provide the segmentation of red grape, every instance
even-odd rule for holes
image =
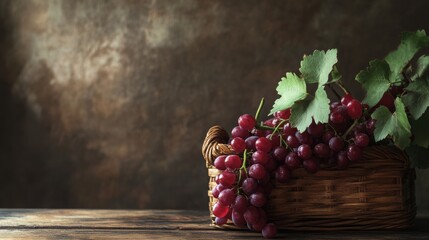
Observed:
[[[246,226],[246,221],[243,215],[243,213],[240,213],[236,211],[233,211],[232,214],[232,220],[235,226],[239,227],[243,227]]]
[[[276,170],[275,173],[275,177],[278,182],[282,183],[286,183],[291,177],[291,172],[287,167],[283,166],[279,166]]]
[[[257,150],[267,153],[271,150],[272,146],[272,142],[268,138],[262,137],[261,137],[257,139],[255,143],[255,146]]]
[[[269,156],[268,154],[262,151],[258,151],[260,150],[257,151],[252,154],[252,159],[253,163],[258,163],[264,165],[267,163]]]
[[[295,133],[295,136],[301,144],[310,144],[312,143],[312,139],[310,135],[307,131],[306,131],[302,133],[298,132]]]
[[[336,161],[338,168],[343,169],[347,168],[350,162],[347,156],[347,152],[345,151],[340,151],[339,153],[338,151],[337,157],[337,161]]]
[[[289,119],[291,114],[291,110],[290,109],[286,109],[286,110],[277,111],[274,115],[274,116],[284,120]]]
[[[288,152],[288,150],[286,148],[282,147],[276,147],[273,152],[272,154],[275,160],[280,161],[284,161],[285,158]]]
[[[247,146],[245,140],[242,139],[244,138],[239,137],[235,137],[237,138],[232,139],[231,144],[231,146],[235,152],[236,153],[238,154],[243,153]]]
[[[286,157],[285,160],[285,164],[289,169],[293,170],[298,168],[301,167],[301,160],[298,155],[294,152],[290,152]]]
[[[239,126],[248,131],[250,131],[255,127],[256,123],[256,121],[254,117],[249,114],[245,114],[243,115],[242,115],[238,118],[238,122]]]
[[[341,104],[345,106],[347,106],[348,103],[352,100],[353,100],[353,96],[352,98],[351,94],[347,93],[349,94],[345,94],[341,100]]]
[[[343,114],[337,111],[333,112],[332,112],[329,117],[330,117],[330,121],[333,123],[337,124],[341,124],[345,122],[345,118],[344,118]]]
[[[294,136],[297,131],[297,129],[293,127],[292,126],[290,123],[286,123],[283,128],[283,132],[285,136]]]
[[[229,207],[222,204],[218,202],[219,203],[216,203],[213,207],[212,211],[215,216],[221,218],[225,217],[228,213],[229,209]]]
[[[228,206],[232,204],[236,197],[236,194],[234,190],[232,189],[223,189],[225,190],[221,191],[218,198],[220,203],[222,203],[224,205]]]
[[[220,155],[222,156],[218,156],[215,160],[214,163],[213,163],[215,167],[219,170],[225,170],[226,168],[225,164],[225,160],[227,156],[225,155]]]
[[[354,143],[358,146],[360,147],[364,147],[368,146],[369,142],[369,138],[367,134],[363,133],[359,133],[358,135],[357,133],[354,139]]]
[[[248,199],[244,196],[243,195],[239,195],[237,196],[236,196],[233,207],[234,211],[241,213],[245,213],[244,212],[247,208],[249,204],[249,203]]]
[[[223,185],[227,187],[231,186],[235,183],[236,179],[236,175],[233,173],[226,171],[222,172],[219,177],[219,182]]]
[[[344,141],[339,137],[334,137],[329,140],[329,146],[333,151],[337,152],[343,149],[344,147]]]
[[[241,138],[245,139],[251,134],[248,131],[239,126],[237,126],[233,128],[231,132],[231,137],[233,138],[237,137],[241,137]]]
[[[299,146],[300,144],[298,140],[295,136],[288,136],[286,140],[286,144],[287,143],[289,147],[294,148],[300,147]]]
[[[242,162],[241,158],[237,155],[230,155],[226,157],[225,162],[225,166],[229,169],[233,170],[235,169],[239,169],[241,167],[242,163]]]
[[[350,145],[347,150],[347,157],[351,160],[349,161],[355,162],[361,160],[363,156],[362,150],[356,145]]]
[[[265,177],[266,173],[266,171],[262,164],[255,164],[251,166],[250,167],[248,173],[250,174],[248,175],[258,180],[263,179]]]
[[[245,139],[246,147],[246,149],[250,151],[251,150],[255,151],[256,149],[255,145],[256,141],[259,137],[255,136],[249,136],[249,137]]]
[[[323,158],[328,158],[330,156],[331,152],[331,151],[328,145],[324,143],[320,143],[316,145],[315,144],[314,151],[315,153],[318,157]]]
[[[277,230],[276,226],[272,223],[269,223],[265,225],[262,230],[262,234],[264,238],[274,238],[277,234]]]
[[[249,198],[251,205],[255,206],[256,207],[262,207],[267,203],[267,199],[264,194],[260,192],[256,192],[256,193],[251,194]]]
[[[254,224],[258,222],[259,218],[259,212],[257,208],[253,206],[249,206],[245,212],[244,213],[244,217],[247,223],[252,224]]]
[[[313,153],[311,148],[308,144],[304,144],[298,147],[298,152],[297,152],[299,157],[305,160],[306,159],[308,159],[312,157]]]
[[[350,118],[356,120],[354,119],[359,119],[362,115],[362,105],[358,100],[354,99],[352,99],[347,105],[347,113]]]
[[[308,128],[308,130],[307,130],[310,135],[314,137],[321,137],[323,135],[324,131],[324,125],[320,123],[316,124],[313,122]]]
[[[309,158],[311,159],[304,160],[303,163],[304,168],[307,172],[312,174],[317,172],[319,170],[320,166],[320,164],[318,160],[314,158]]]
[[[388,108],[391,112],[393,112],[395,111],[394,100],[393,96],[388,92],[386,92],[382,97],[378,103],[374,106],[374,110],[379,106],[384,106]]]
[[[223,218],[216,217],[215,220],[215,224],[219,226],[223,225],[227,223],[228,219],[227,217],[223,217]]]
[[[258,185],[257,181],[253,178],[247,178],[243,181],[242,186],[242,190],[248,195],[249,195],[255,192],[258,186]]]

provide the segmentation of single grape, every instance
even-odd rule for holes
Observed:
[[[242,162],[241,158],[237,155],[228,155],[225,160],[225,166],[229,169],[233,170],[235,169],[239,169],[241,167],[242,163]]]
[[[313,153],[311,147],[307,144],[303,144],[298,147],[298,151],[297,152],[299,157],[305,160],[306,159],[308,159],[312,157]]]
[[[256,207],[262,207],[267,203],[267,199],[264,193],[258,192],[251,194],[249,198],[250,202],[250,204]]]
[[[287,109],[285,110],[277,111],[274,115],[275,117],[285,120],[289,119],[291,114],[291,109]]]
[[[277,228],[273,223],[269,223],[265,225],[262,230],[262,234],[264,238],[274,238],[277,234]]]
[[[341,112],[336,111],[334,112],[332,112],[329,117],[330,121],[335,124],[341,124],[345,122],[345,118],[344,118],[343,114],[339,113]]]
[[[312,139],[309,133],[306,131],[302,133],[301,133],[297,131],[295,134],[295,136],[301,144],[311,144],[312,140]]]
[[[213,207],[212,211],[215,216],[221,218],[227,216],[229,209],[229,207],[220,203],[221,202],[217,202]]]
[[[323,135],[322,139],[324,143],[329,144],[330,139],[334,137],[335,137],[335,135],[334,131],[330,130],[327,130]]]
[[[216,198],[218,198],[220,192],[219,191],[217,187],[217,186],[213,188],[211,192],[213,197]]]
[[[311,159],[304,160],[303,163],[304,169],[309,173],[313,174],[317,172],[320,168],[320,164],[318,160],[314,158],[309,158]]]
[[[256,151],[256,149],[255,145],[256,141],[259,137],[255,136],[249,136],[249,137],[245,139],[246,147],[247,150],[252,151]]]
[[[289,147],[294,148],[300,147],[299,146],[300,144],[298,140],[295,136],[288,136],[286,140],[286,144],[287,143]]]
[[[253,178],[247,178],[243,181],[242,186],[242,191],[248,195],[249,195],[255,192],[258,186],[258,185],[257,181]]]
[[[235,199],[233,207],[234,211],[241,213],[245,213],[244,212],[247,208],[249,204],[249,202],[247,198],[245,196],[241,195],[237,195]]]
[[[327,144],[323,143],[319,143],[314,146],[314,151],[317,157],[318,156],[320,158],[328,158],[330,156],[331,152],[330,148]]]
[[[238,154],[243,153],[247,146],[245,140],[242,139],[244,138],[239,137],[235,137],[237,138],[232,139],[231,144],[232,149],[233,147],[234,152]]]
[[[324,132],[324,125],[321,123],[316,124],[313,122],[308,128],[307,130],[310,135],[317,138],[322,136]]]
[[[273,118],[269,119],[265,121],[264,121],[263,125],[271,127],[275,127],[274,120],[275,122],[276,118]]]
[[[280,146],[280,135],[276,134],[271,134],[273,133],[269,134],[265,137],[268,139],[270,139],[272,144],[272,148],[276,148],[276,147]]]
[[[231,137],[232,139],[238,137],[242,137],[240,138],[245,139],[250,135],[249,131],[246,130],[239,126],[237,126],[233,128],[231,132]]]
[[[223,225],[227,223],[228,219],[227,217],[223,217],[223,218],[216,217],[215,220],[215,224],[219,226]]]
[[[285,124],[283,128],[283,132],[285,136],[294,136],[297,131],[297,129],[293,127],[292,126],[289,122]]]
[[[363,156],[363,153],[361,149],[356,145],[350,145],[347,150],[347,157],[351,160],[349,161],[355,162],[361,160]]]
[[[272,146],[272,143],[270,139],[263,137],[259,137],[255,144],[256,149],[263,152],[267,153],[271,150]]]
[[[235,190],[231,189],[227,188],[229,189],[224,189],[224,190],[220,192],[218,199],[220,203],[227,206],[231,205],[234,201],[236,197],[236,195]]]
[[[348,94],[345,94],[341,100],[341,104],[345,106],[347,106],[348,103],[352,100],[353,100],[353,96],[352,98],[351,94],[347,93]]]
[[[244,217],[247,223],[252,224],[254,224],[258,222],[259,218],[259,212],[257,208],[253,206],[249,206],[244,213]]]
[[[256,123],[256,121],[254,117],[249,114],[245,114],[243,115],[242,115],[238,118],[238,122],[239,126],[248,131],[250,131],[255,127]]]
[[[285,164],[289,169],[293,170],[298,168],[302,166],[301,160],[298,155],[294,152],[291,152],[286,156],[285,160]]]
[[[233,211],[232,214],[232,220],[235,226],[239,227],[243,227],[246,226],[246,221],[243,215],[244,214],[236,211]]]
[[[354,139],[354,143],[359,147],[364,147],[368,146],[369,142],[369,138],[367,134],[363,133],[360,133],[356,135]]]
[[[217,157],[214,162],[214,166],[219,170],[225,170],[226,168],[225,164],[225,160],[227,156],[225,155],[221,155]]]
[[[233,173],[226,171],[222,172],[219,177],[219,182],[223,185],[227,187],[229,187],[233,185],[235,183],[236,179],[236,175]]]
[[[277,168],[278,164],[278,163],[273,157],[269,155],[268,157],[268,161],[267,162],[264,166],[265,168],[269,173],[273,171]],[[269,176],[269,174],[266,175]]]
[[[252,155],[252,159],[253,163],[256,163],[264,165],[267,163],[269,157],[268,154],[262,151],[259,150],[255,152]]]
[[[275,148],[272,154],[275,160],[279,161],[279,162],[284,160],[287,154],[288,154],[288,150],[284,147],[283,147],[280,146]]]
[[[350,118],[356,120],[354,119],[359,119],[362,115],[362,105],[358,100],[354,99],[352,99],[347,105],[347,113]]]
[[[261,232],[263,228],[266,224],[268,219],[267,216],[266,212],[261,208],[258,208],[259,216],[258,222],[254,224],[252,224],[252,229],[255,231]]]
[[[376,120],[375,119],[371,119],[365,122],[365,124],[366,132],[371,135],[372,135],[375,129],[375,124]]]
[[[289,180],[290,180],[292,172],[286,167],[284,166],[280,166],[276,169],[275,173],[275,177],[277,181],[281,183],[285,183]]]
[[[343,149],[344,147],[344,141],[339,137],[332,137],[329,141],[329,145],[330,149],[331,149],[336,152],[337,152]]]
[[[342,151],[338,152],[336,160],[336,165],[337,163],[338,168],[343,169],[347,168],[350,162],[347,156],[347,152],[345,151]]]

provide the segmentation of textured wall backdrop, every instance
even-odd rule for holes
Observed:
[[[351,82],[358,71],[366,66],[369,60],[383,56],[398,44],[400,31],[428,28],[429,18],[429,1],[362,0],[358,1],[215,1],[182,0],[132,1],[94,1],[3,0],[0,4],[0,169],[0,207],[80,207],[103,208],[168,208],[207,209],[207,176],[200,149],[206,130],[216,123],[231,129],[239,113],[254,112],[261,97],[265,96],[269,106],[276,97],[275,88],[280,77],[287,71],[297,71],[302,55],[316,49],[339,48],[339,67],[349,87],[359,90],[357,85]],[[429,208],[429,171],[424,178],[419,171],[418,198],[420,208]]]

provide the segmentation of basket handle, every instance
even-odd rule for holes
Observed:
[[[228,134],[225,129],[220,126],[212,126],[208,131],[202,146],[202,154],[206,162],[206,165],[209,166],[213,165],[215,158],[221,155],[225,155],[235,153],[232,149],[231,145],[227,144],[229,138]]]

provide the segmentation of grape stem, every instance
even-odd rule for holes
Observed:
[[[242,170],[243,168],[246,173],[247,176],[246,162],[247,160],[247,149],[245,149],[243,155],[243,161],[242,165],[239,170],[239,175],[238,184],[241,180],[242,176]],[[238,189],[237,187],[237,191],[239,191]]]
[[[264,130],[269,130],[274,131],[275,129],[275,128],[267,126],[260,124],[256,124],[255,128],[257,129]]]
[[[345,94],[349,94],[347,90],[345,88],[343,84],[337,81],[337,82],[334,83],[338,84],[336,85],[340,87]]]
[[[358,120],[356,119],[354,122],[347,130],[342,136],[343,139],[347,138],[346,137],[354,127],[358,124]]]
[[[286,123],[287,120],[283,120],[278,124],[277,125],[274,129],[270,137],[270,141],[271,140],[274,134],[278,132],[279,129],[282,124]]]
[[[256,113],[255,115],[255,119],[257,123],[258,121],[258,117],[259,119],[260,112],[264,104],[264,96],[263,99],[262,97]]]

